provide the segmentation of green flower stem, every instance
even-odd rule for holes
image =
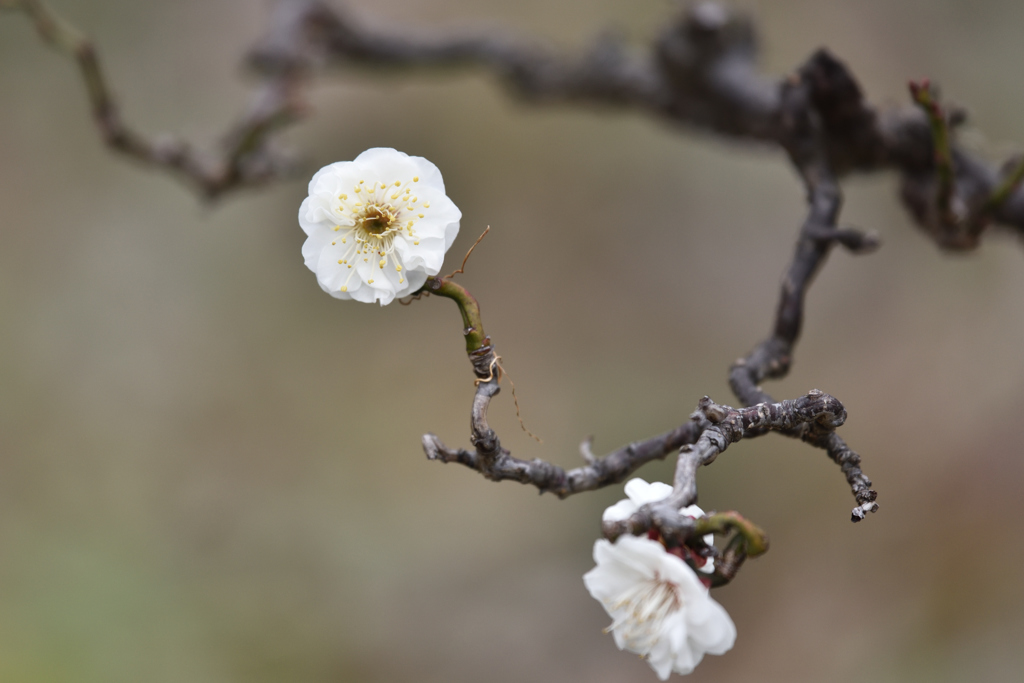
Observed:
[[[724,534],[734,529],[744,540],[746,555],[753,557],[765,553],[768,548],[768,538],[764,531],[735,512],[724,512],[712,514],[696,520],[696,535],[704,535],[710,533]]]
[[[449,279],[432,277],[427,280],[422,291],[454,300],[458,306],[463,320],[463,333],[465,337],[467,354],[473,364],[475,373],[479,378],[493,378],[498,371],[494,367],[496,360],[490,340],[484,331],[478,301],[464,287]]]

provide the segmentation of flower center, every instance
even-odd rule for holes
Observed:
[[[663,622],[669,615],[682,608],[683,602],[676,584],[672,582],[663,580],[656,574],[652,580],[639,582],[628,588],[614,600],[609,601],[616,614],[613,624],[607,629],[618,631],[634,651],[647,652],[659,638]]]
[[[356,272],[354,268],[361,258],[363,263],[375,262],[373,267],[383,270],[390,261],[399,276],[398,284],[404,284],[403,265],[395,252],[395,239],[401,235],[415,246],[421,244],[414,226],[417,220],[426,217],[422,212],[430,207],[430,201],[419,202],[419,197],[412,193],[412,184],[395,181],[391,185],[381,182],[367,182],[363,179],[353,186],[352,195],[346,192],[338,195],[339,204],[336,209],[345,219],[333,227],[333,232],[339,233],[330,245],[335,246],[340,242],[348,246],[338,261],[338,265],[345,266],[349,273],[340,290],[347,291],[349,282]],[[370,278],[365,281],[372,286],[374,279]],[[419,177],[413,177],[412,183],[419,182]]]
[[[371,236],[380,237],[391,231],[397,220],[398,210],[389,204],[369,204],[360,215],[356,217],[356,225]]]

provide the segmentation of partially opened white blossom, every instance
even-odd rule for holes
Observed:
[[[364,151],[353,161],[337,162],[321,168],[309,182],[309,195],[300,205],[298,222],[308,236],[302,249],[305,264],[314,272],[321,287],[333,297],[385,305],[422,287],[428,276],[439,274],[445,254],[458,234],[461,212],[446,195],[440,171],[430,161],[389,148],[375,148]]]
[[[661,680],[666,680],[673,671],[680,674],[691,673],[706,653],[721,655],[732,648],[736,635],[735,626],[724,608],[710,597],[709,592],[691,568],[680,558],[667,552],[660,542],[624,534],[613,543],[603,539],[596,542],[593,555],[597,566],[583,576],[583,580],[590,594],[601,603],[613,621],[609,628],[618,647],[643,656]]]
[[[623,490],[628,497],[605,509],[602,518],[603,522],[626,520],[643,505],[656,502],[666,498],[672,493],[672,486],[661,482],[649,483],[640,478],[633,478],[626,483]],[[704,512],[698,505],[690,505],[679,510],[683,515],[694,518],[704,516]],[[698,569],[705,573],[714,573],[714,559],[709,559]],[[713,544],[713,534],[704,535],[704,541],[708,546]],[[700,562],[702,558],[694,558],[696,562]]]

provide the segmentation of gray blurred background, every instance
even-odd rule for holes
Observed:
[[[621,486],[563,501],[423,458],[419,435],[433,430],[450,444],[465,444],[472,385],[454,304],[440,299],[383,308],[328,298],[302,263],[296,214],[305,177],[206,207],[173,180],[110,155],[97,140],[74,64],[41,44],[25,17],[1,13],[0,35],[0,682],[93,682],[654,681],[654,673],[600,632],[609,620],[582,585],[602,508],[621,497]],[[706,509],[737,509],[769,531],[773,548],[716,595],[735,619],[740,636],[732,653],[704,660],[692,681],[1017,681],[1024,663],[1021,412],[1024,395],[1024,253],[1017,241],[995,234],[967,257],[941,254],[899,208],[894,175],[847,178],[844,222],[881,231],[885,247],[872,257],[835,253],[809,295],[805,333],[790,377],[768,387],[780,399],[820,388],[842,399],[851,416],[840,432],[863,456],[882,509],[859,526],[848,522],[853,501],[840,473],[820,451],[774,435],[736,445],[698,478]],[[768,332],[780,278],[805,209],[802,189],[780,152],[720,141],[627,112],[522,106],[481,73],[393,75],[347,71],[316,82],[313,117],[286,135],[308,158],[308,172],[372,146],[391,146],[436,162],[465,218],[449,262],[457,262],[486,224],[493,227],[461,279],[482,302],[485,323],[518,387],[524,418],[546,441],[538,446],[519,430],[508,390],[492,405],[492,422],[513,454],[576,466],[578,440],[593,433],[600,453],[679,424],[704,394],[728,403],[727,367]],[[1021,2],[748,0],[734,3],[759,18],[765,70],[782,74],[823,44],[849,63],[874,103],[904,103],[906,79],[930,76],[973,114],[973,145],[996,158],[1024,149]],[[146,133],[173,131],[210,143],[243,106],[249,89],[239,58],[265,27],[269,4],[262,1],[54,1],[55,8],[94,37],[127,119]],[[503,24],[577,50],[610,25],[637,42],[657,31],[675,5],[601,0],[382,0],[353,3],[363,16],[421,27]],[[671,462],[641,470],[648,480],[670,477]],[[365,362],[346,361],[355,346]]]

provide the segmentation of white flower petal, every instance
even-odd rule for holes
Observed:
[[[639,508],[632,500],[624,499],[619,501],[615,504],[605,509],[602,515],[602,521],[607,522],[623,521],[629,518]]]
[[[320,254],[324,247],[328,245],[331,240],[330,231],[321,230],[317,230],[310,233],[303,245],[302,249],[302,253],[306,266],[315,271],[315,267],[319,262]]]
[[[701,646],[707,652],[713,654],[722,654],[732,648],[735,642],[736,634],[735,625],[724,608],[716,601],[710,598],[700,604],[700,609],[696,609],[687,615],[688,620],[693,630],[691,638]]]
[[[405,237],[395,238],[395,251],[399,256],[405,268],[411,270],[421,270],[428,275],[437,275],[440,271],[443,264],[444,249],[440,238],[424,238],[412,241]]]
[[[421,270],[415,270],[406,274],[407,286],[407,292],[411,293],[416,291],[423,287],[429,274]]]
[[[597,566],[584,575],[584,582],[590,593],[598,600],[610,599],[637,582],[650,579],[651,575],[645,567],[619,562],[617,553],[612,552],[613,545],[606,540],[602,539],[596,542],[594,550],[594,556]]]
[[[377,170],[384,170],[389,172],[393,169],[406,172],[406,177],[401,179],[404,187],[405,181],[412,181],[414,187],[434,187],[444,193],[444,185],[440,171],[433,163],[422,157],[410,156],[390,148],[372,148],[362,152],[353,162]],[[419,178],[415,182],[412,178]]]
[[[345,177],[346,170],[351,167],[352,162],[346,161],[333,163],[318,170],[313,176],[308,186],[308,194],[312,196],[317,193],[323,191],[329,191],[328,187],[334,187],[339,178]]]
[[[667,553],[661,543],[649,539],[645,537],[639,537],[626,534],[615,541],[611,549],[615,561],[626,566],[633,567],[639,572],[648,576],[652,576],[657,572],[672,574],[669,578],[686,580],[685,572],[681,577],[673,576],[678,568],[670,560],[679,559]]]
[[[620,538],[613,544],[603,539],[596,542],[593,553],[594,559],[599,566],[603,564],[613,571],[630,572],[636,576],[638,580],[653,577],[655,564],[654,553],[657,549],[651,547],[661,545],[653,541],[627,535]]]
[[[634,478],[627,482],[624,487],[624,491],[629,499],[639,507],[645,504],[656,502],[665,499],[671,494],[672,490],[671,486],[662,482],[649,483],[642,479],[638,478]]]
[[[351,299],[365,303],[373,303],[376,299],[376,294],[372,288],[368,285],[360,284],[360,286],[354,290],[350,288],[347,293]],[[337,296],[332,293],[332,295]]]
[[[695,505],[690,505],[680,509],[680,513],[684,515],[689,517],[696,518],[704,516],[704,511],[699,506]]]
[[[646,656],[647,662],[655,672],[659,679],[663,681],[668,679],[673,670],[675,662],[675,654],[671,651],[668,639],[660,639]]]

